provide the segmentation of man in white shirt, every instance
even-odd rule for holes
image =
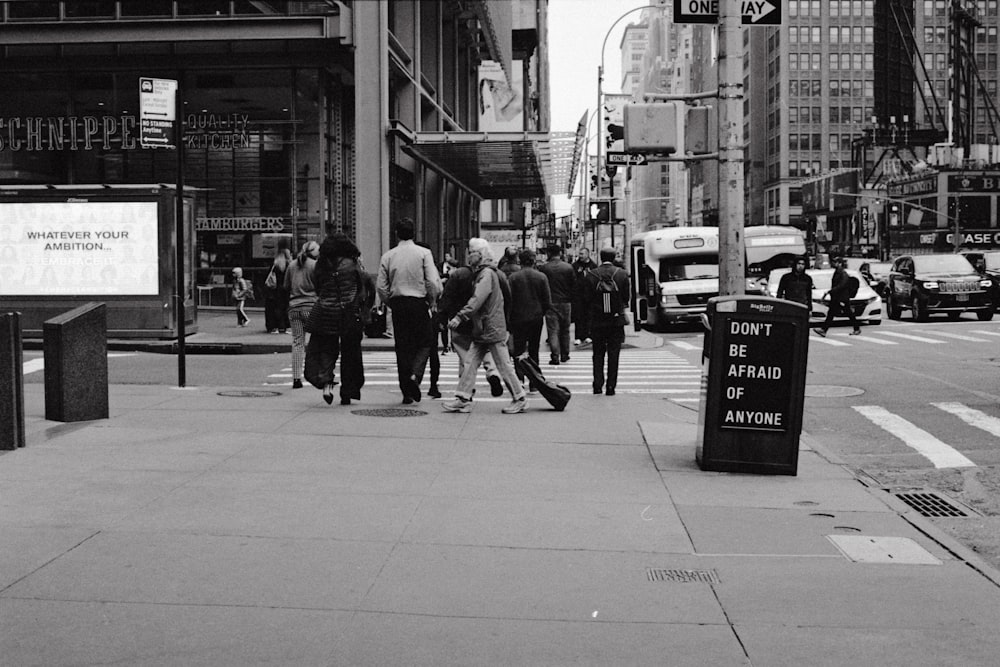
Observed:
[[[411,218],[402,218],[396,225],[397,245],[381,257],[376,288],[379,296],[391,309],[399,386],[403,395],[403,404],[421,401],[420,386],[430,352],[436,338],[429,312],[441,291],[441,281],[430,250],[419,246],[414,241],[414,224]]]

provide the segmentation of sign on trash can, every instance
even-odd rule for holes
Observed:
[[[797,303],[767,297],[749,296],[724,296],[710,299],[707,310],[708,330],[705,335],[700,409],[696,460],[703,470],[730,472],[796,475],[798,449],[802,423],[809,331],[809,309]]]

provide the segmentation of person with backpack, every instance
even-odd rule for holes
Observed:
[[[593,369],[593,393],[613,396],[616,392],[620,351],[625,338],[624,326],[627,322],[626,308],[629,302],[629,284],[627,271],[613,264],[617,254],[615,248],[601,248],[599,255],[602,264],[587,274],[587,303],[591,326]],[[605,378],[604,356],[607,355],[607,374]]]
[[[445,412],[470,413],[478,368],[487,352],[492,356],[503,380],[512,394],[512,402],[501,410],[505,414],[517,414],[525,412],[527,408],[526,392],[516,376],[507,346],[508,334],[507,321],[509,314],[509,288],[505,290],[506,276],[496,268],[489,243],[482,238],[470,238],[468,248],[468,263],[475,275],[474,293],[447,325],[454,331],[465,322],[472,321],[472,340],[466,364],[462,374],[453,400],[442,404]]]
[[[846,271],[847,260],[841,256],[833,260],[835,269],[831,282],[831,288],[824,295],[824,299],[828,296],[830,300],[826,317],[823,327],[815,331],[819,336],[825,337],[834,318],[839,311],[843,311],[849,319],[853,329],[850,335],[859,335],[861,332],[851,304],[851,299],[856,295],[859,288],[859,282],[857,278],[848,275]]]

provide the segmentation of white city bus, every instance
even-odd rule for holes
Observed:
[[[636,234],[630,242],[632,301],[636,327],[643,324],[655,328],[676,323],[699,321],[708,301],[719,293],[719,230],[715,227],[672,227]],[[744,229],[745,260],[747,279],[746,294],[766,294],[766,278],[772,269],[791,266],[794,257],[804,255],[806,251],[803,234],[793,227],[755,226]]]

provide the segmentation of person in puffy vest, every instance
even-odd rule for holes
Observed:
[[[602,248],[599,255],[601,263],[598,268],[588,273],[586,294],[591,327],[593,370],[593,393],[613,396],[616,392],[620,351],[625,338],[626,311],[629,301],[629,282],[627,272],[614,264],[617,252],[614,248]],[[607,374],[605,378],[605,354],[607,358]]]
[[[835,270],[831,283],[831,288],[824,295],[825,299],[828,295],[830,300],[827,315],[823,327],[815,331],[824,338],[834,318],[840,310],[844,312],[849,319],[853,329],[850,335],[859,335],[861,331],[851,305],[851,299],[856,293],[856,279],[848,275],[846,271],[846,259],[839,257],[833,260]]]

